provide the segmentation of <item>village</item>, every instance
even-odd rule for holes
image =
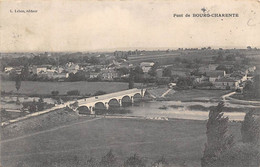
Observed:
[[[16,76],[22,76],[21,80],[42,81],[70,82],[77,81],[99,81],[122,82],[128,82],[131,80],[137,83],[143,83],[149,86],[166,85],[174,83],[181,89],[193,88],[206,89],[217,89],[242,91],[248,81],[252,82],[256,70],[256,66],[249,62],[250,59],[244,56],[236,56],[231,54],[226,56],[219,55],[212,58],[210,62],[207,59],[206,64],[201,57],[192,60],[188,60],[180,56],[172,58],[171,64],[165,64],[159,63],[155,60],[135,62],[131,61],[131,56],[127,57],[118,57],[111,55],[103,55],[103,58],[99,55],[91,57],[91,59],[95,59],[97,62],[73,62],[68,60],[64,64],[59,64],[59,59],[55,65],[48,64],[34,65],[34,64],[23,66],[20,65],[16,66],[7,66],[3,67],[3,71],[1,73],[1,78],[8,80],[15,80]]]

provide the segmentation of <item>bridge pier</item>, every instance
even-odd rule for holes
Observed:
[[[92,109],[95,107],[89,106],[89,109],[91,114],[95,114],[94,110]]]
[[[121,108],[122,106],[122,99],[118,99],[119,105]]]
[[[106,102],[104,103],[106,110],[108,110],[109,106],[108,102]]]

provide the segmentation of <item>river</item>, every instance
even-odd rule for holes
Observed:
[[[148,119],[158,119],[171,118],[182,119],[201,120],[207,120],[209,112],[208,111],[194,110],[190,110],[187,106],[194,105],[202,105],[206,107],[207,106],[217,105],[217,103],[207,102],[190,102],[170,101],[151,101],[153,102],[148,102],[142,103],[141,102],[139,106],[132,106],[127,108],[132,112],[126,115],[131,116],[136,116],[145,117]],[[238,112],[232,111],[234,112],[224,112],[224,116],[228,116],[230,120],[235,121],[241,121],[244,119],[245,113],[243,112]],[[170,107],[171,105],[182,106],[184,107]],[[158,109],[163,106],[166,106],[166,109]]]

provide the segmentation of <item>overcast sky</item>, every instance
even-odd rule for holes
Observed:
[[[209,46],[213,47],[244,48],[249,45],[255,47],[260,47],[260,1],[246,0],[218,0],[188,0],[142,1],[85,1],[81,0],[75,1],[69,0],[37,1],[13,1],[11,2],[6,0],[0,3],[0,29],[1,33],[0,40],[1,43],[0,48],[0,52],[25,51],[93,51],[91,50],[141,49],[176,48],[183,47],[187,48],[196,47],[205,47]],[[202,13],[201,8],[205,7],[210,13],[238,13],[240,17],[228,18],[174,18],[172,14]],[[39,11],[36,13],[14,13],[15,9],[25,10],[30,9]]]

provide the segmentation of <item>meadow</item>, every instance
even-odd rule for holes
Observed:
[[[228,90],[203,90],[195,89],[191,89],[189,90],[178,90],[174,92],[171,92],[165,96],[168,99],[166,100],[181,101],[201,101],[216,100],[220,100],[223,95],[230,93],[230,91]]]
[[[167,161],[175,166],[200,166],[200,159],[202,156],[206,139],[206,121],[183,120],[173,119],[167,121],[135,119],[111,118],[96,118],[78,123],[72,123],[68,124],[64,127],[30,135],[25,136],[21,135],[17,138],[9,141],[2,141],[1,148],[1,153],[2,165],[13,167],[18,165],[25,166],[42,166],[55,167],[84,166],[84,162],[91,158],[99,160],[111,149],[119,161],[123,163],[128,157],[137,154],[145,160],[146,164],[150,164],[164,156]],[[240,131],[240,123],[230,122],[229,128],[236,140],[241,140]]]

